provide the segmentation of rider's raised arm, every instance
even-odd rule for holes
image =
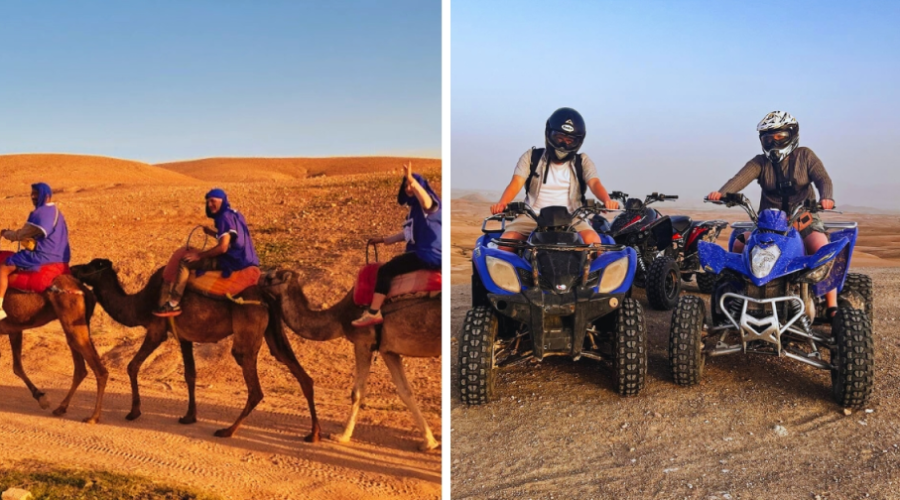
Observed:
[[[728,193],[738,193],[748,186],[751,182],[758,179],[760,175],[762,166],[754,158],[749,161],[740,171],[720,188],[718,192],[723,194]]]
[[[819,195],[820,200],[833,200],[833,189],[832,182],[822,162],[812,150],[807,150],[808,157],[807,162],[809,179],[814,183]]]
[[[611,203],[611,199],[606,189],[600,180],[594,163],[587,155],[583,155],[583,160],[582,164],[583,172],[583,177],[588,187],[595,197],[603,202],[609,208],[614,208],[615,203]]]
[[[33,238],[44,237],[45,235],[41,228],[31,223],[26,223],[23,227],[12,232],[15,234],[15,239],[11,239],[11,241],[20,241],[29,238]]]

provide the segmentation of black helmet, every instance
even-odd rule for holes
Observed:
[[[545,130],[545,141],[548,152],[553,151],[557,161],[569,161],[577,152],[583,143],[586,133],[585,123],[581,115],[575,109],[563,107],[557,110],[547,119]]]

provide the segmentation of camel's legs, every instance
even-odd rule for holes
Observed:
[[[414,418],[422,432],[425,441],[420,446],[420,450],[424,451],[436,448],[440,443],[434,439],[433,435],[417,405],[410,385],[405,375],[401,357],[394,353],[382,353],[385,362],[391,374],[399,395],[404,402],[413,414]]]
[[[359,410],[365,394],[365,388],[367,379],[370,371],[373,354],[371,350],[371,345],[366,343],[354,343],[354,349],[356,364],[356,379],[354,387],[351,393],[351,411],[343,433],[339,435],[333,435],[332,438],[341,443],[346,443],[350,441],[354,430]]]
[[[96,423],[100,418],[103,397],[108,379],[108,373],[91,339],[89,325],[86,319],[86,307],[84,295],[65,293],[50,293],[48,297],[66,335],[70,348],[78,352],[93,372],[97,382],[97,398],[93,414],[83,421],[87,423]],[[76,363],[76,373],[79,369],[79,362],[73,352],[73,359]],[[69,398],[64,402],[67,406]]]
[[[257,368],[257,360],[258,352],[262,339],[258,339],[255,343],[255,350],[242,348],[241,343],[240,334],[236,334],[232,355],[241,367],[248,390],[248,397],[247,402],[242,412],[232,426],[228,428],[217,430],[214,434],[218,437],[231,437],[251,411],[256,407],[263,398],[263,393],[260,385]]]
[[[291,346],[284,334],[283,328],[280,324],[267,329],[265,338],[271,353],[278,361],[287,366],[300,384],[304,395],[307,400],[311,416],[312,426],[311,433],[303,439],[307,442],[320,442],[320,428],[315,409],[313,380],[299,363]],[[279,316],[277,322],[281,321]]]
[[[68,341],[73,360],[74,369],[73,372],[73,381],[69,391],[58,407],[53,411],[53,415],[60,416],[66,413],[71,400],[81,383],[87,375],[87,371],[84,357],[74,345],[74,340],[69,336]]]
[[[166,338],[166,329],[164,321],[154,321],[148,326],[144,340],[139,350],[129,364],[127,369],[130,379],[132,391],[132,409],[125,419],[132,420],[137,419],[141,414],[141,403],[138,384],[138,375],[141,366],[146,359]]]
[[[196,415],[197,413],[195,394],[196,375],[195,360],[193,354],[193,343],[188,341],[180,341],[181,350],[184,364],[185,380],[187,385],[189,398],[189,404],[187,414],[183,417],[179,419],[179,423],[184,424],[191,424],[197,421]]]
[[[23,336],[22,331],[14,331],[9,333],[9,337],[12,351],[13,361],[13,368],[14,374],[23,380],[34,398],[38,401],[41,408],[45,409],[49,408],[49,402],[44,393],[37,388],[30,380],[27,376],[23,368],[21,355],[22,351],[22,340]]]

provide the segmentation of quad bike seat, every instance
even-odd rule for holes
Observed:
[[[693,222],[690,216],[670,216],[671,223],[674,230],[682,235],[686,231],[691,227]]]
[[[43,264],[37,271],[28,271],[18,270],[9,276],[9,287],[19,291],[31,293],[42,293],[51,286],[55,278],[61,275],[67,274],[71,274],[69,268],[68,264],[60,263]],[[10,251],[2,251],[0,254],[0,262],[5,262],[7,258],[14,254]]]

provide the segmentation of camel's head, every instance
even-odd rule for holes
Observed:
[[[106,272],[113,270],[113,263],[107,259],[95,259],[87,264],[76,265],[71,267],[72,275],[77,279],[90,286],[95,286],[99,281],[101,276]]]
[[[264,294],[270,297],[276,297],[281,295],[285,292],[290,283],[296,281],[297,277],[293,271],[281,269],[274,269],[266,272],[260,279],[258,283]]]

